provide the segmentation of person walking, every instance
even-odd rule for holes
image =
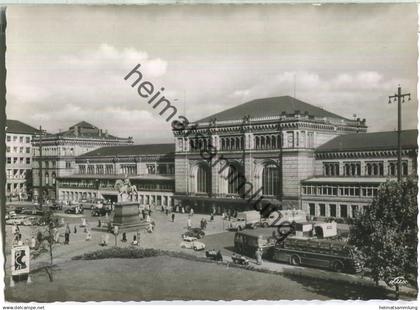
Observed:
[[[203,222],[203,230],[206,230],[207,226],[207,221],[204,217]]]
[[[77,234],[77,229],[75,224],[74,227],[74,234]]]
[[[200,221],[200,226],[201,230],[204,230],[204,219],[203,217]]]
[[[194,214],[194,210],[191,206],[190,213],[191,218]]]
[[[65,239],[64,244],[68,245],[69,243],[69,239],[71,231],[68,223],[66,224],[65,233]]]
[[[262,265],[262,249],[260,248],[259,247],[256,251],[255,255],[256,257],[256,261],[257,265]]]
[[[187,229],[190,230],[192,226],[191,219],[192,218],[188,217],[187,224]]]
[[[30,247],[31,249],[35,249],[36,245],[36,240],[33,234],[32,234]]]
[[[171,218],[172,218],[172,222],[174,222],[175,218],[175,213],[172,213]]]

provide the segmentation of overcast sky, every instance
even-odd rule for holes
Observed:
[[[354,5],[297,5],[149,6],[112,6],[106,7],[84,6],[12,6],[7,8],[7,116],[37,126],[41,125],[51,132],[68,129],[74,123],[84,120],[119,136],[133,136],[136,143],[172,142],[170,127],[123,78],[137,63],[141,63],[145,78],[158,87],[163,86],[167,97],[192,121],[256,98],[289,95],[349,118],[354,114],[367,120],[369,131],[393,130],[397,127],[396,104],[388,105],[388,95],[393,95],[399,83],[415,99],[403,105],[403,128],[417,128],[417,5]]]

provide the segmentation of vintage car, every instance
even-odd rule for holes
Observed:
[[[250,262],[249,261],[247,258],[241,255],[234,253],[233,253],[231,257],[233,263],[241,265],[245,265],[245,266],[249,265]]]
[[[205,244],[196,240],[198,239],[194,237],[185,237],[181,243],[180,246],[182,248],[192,249],[196,251],[204,250],[205,248]]]
[[[207,258],[208,258],[212,260],[219,261],[223,261],[223,257],[220,250],[218,251],[217,251],[214,249],[213,249],[205,252]]]
[[[200,239],[204,237],[205,236],[205,232],[202,229],[198,228],[193,228],[188,231],[184,233],[181,236],[183,240],[186,237],[196,237],[194,238]]]
[[[83,213],[83,209],[79,206],[77,206],[73,205],[65,209],[64,213],[69,214],[78,214]]]

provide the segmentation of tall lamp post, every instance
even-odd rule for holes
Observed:
[[[399,84],[397,91],[397,93],[391,96],[389,96],[389,102],[387,103],[391,104],[393,98],[394,102],[396,102],[397,100],[398,106],[398,155],[397,170],[397,174],[398,182],[402,181],[401,180],[401,103],[405,103],[405,98],[408,97],[408,101],[412,100],[411,99],[411,94],[409,93],[403,94],[401,90],[401,86]]]

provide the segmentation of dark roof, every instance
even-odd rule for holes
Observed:
[[[89,152],[79,156],[84,158],[87,157],[115,156],[146,155],[152,155],[174,153],[175,151],[175,144],[171,143],[169,144],[149,144],[139,145],[117,146],[103,147]]]
[[[39,130],[18,120],[13,120],[7,119],[6,122],[6,132],[10,133],[23,134],[30,134],[35,135],[33,134],[38,134]]]
[[[317,152],[337,151],[380,150],[396,149],[398,144],[397,131],[389,131],[387,132],[359,133],[355,134],[343,135],[337,137],[318,147]],[[405,130],[401,132],[401,144],[402,148],[417,148],[417,138],[418,132],[415,128],[414,130]]]
[[[276,97],[257,99],[244,103],[234,107],[212,115],[202,119],[196,122],[208,122],[215,117],[217,121],[238,120],[243,118],[244,116],[249,115],[253,118],[281,115],[284,111],[286,115],[295,115],[296,111],[299,111],[303,115],[306,111],[310,116],[317,117],[323,117],[348,120],[348,119],[315,106],[304,102],[289,96],[279,96],[281,97]]]
[[[97,127],[85,121],[82,121],[68,128],[71,129],[72,129],[76,127],[76,126],[81,128],[96,129]]]

